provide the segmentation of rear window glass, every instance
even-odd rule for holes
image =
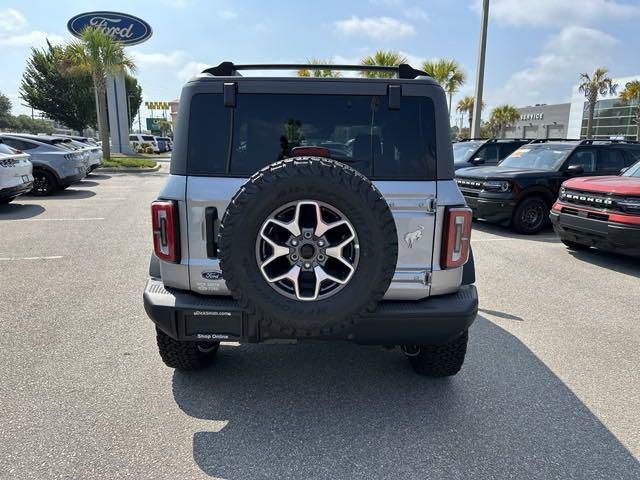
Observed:
[[[221,95],[203,94],[193,97],[189,130],[189,172],[196,174],[218,174],[226,172],[227,159],[230,166],[228,171],[231,175],[248,176],[270,163],[292,156],[292,149],[299,146],[316,146],[328,149],[333,157],[374,178],[407,179],[424,179],[435,174],[435,134],[433,105],[430,99],[422,97],[402,97],[400,110],[389,110],[387,96],[342,95],[250,94],[238,94],[232,121],[231,110],[223,108]],[[228,144],[229,125],[233,125],[231,149]]]
[[[154,141],[154,137],[153,136],[143,135],[142,138],[143,141]]]

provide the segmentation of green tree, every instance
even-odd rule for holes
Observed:
[[[64,49],[60,46],[54,46],[47,42],[47,47],[40,49],[32,49],[31,55],[27,62],[27,68],[23,74],[20,89],[20,96],[30,106],[43,112],[47,117],[60,122],[72,129],[80,131],[87,127],[96,127],[96,109],[93,82],[90,74],[82,73],[71,75],[62,72],[60,66],[64,61]],[[125,79],[126,89],[132,114],[131,119],[135,118],[142,102],[142,90],[134,76],[126,74]]]
[[[172,126],[171,122],[165,119],[158,119],[156,123],[161,132],[161,136],[165,137],[169,135],[172,131]]]
[[[636,140],[640,142],[640,81],[636,80],[629,82],[625,85],[625,89],[620,93],[620,99],[632,105],[634,113],[636,126]]]
[[[81,34],[80,39],[72,41],[66,45],[62,65],[62,70],[71,75],[83,73],[91,75],[98,100],[98,122],[102,144],[103,156],[106,160],[110,159],[110,153],[108,123],[106,99],[106,76],[135,70],[135,65],[132,59],[124,53],[123,46],[101,31],[94,28],[86,28]]]
[[[599,95],[604,95],[608,93],[614,94],[617,88],[617,84],[613,84],[612,80],[608,75],[608,69],[600,67],[595,69],[591,76],[587,73],[581,73],[580,76],[579,92],[583,93],[587,100],[588,115],[587,126],[587,139],[592,138],[593,120],[596,103]]]
[[[50,122],[42,119],[33,119],[27,115],[22,114],[20,115],[10,117],[8,127],[15,131],[35,134],[42,133],[46,133],[48,134],[53,133],[54,129]]]
[[[297,71],[297,76],[302,77],[323,77],[321,78],[339,77],[341,76],[340,72],[337,72],[330,69],[308,69],[304,68]],[[311,65],[324,65],[333,63],[331,59],[327,61],[321,59],[315,58],[307,59],[307,63]]]
[[[452,59],[440,59],[436,60],[423,62],[422,69],[439,83],[448,95],[449,114],[451,112],[453,94],[463,85],[466,80],[466,75],[462,70],[458,62]]]
[[[0,92],[0,128],[4,128],[8,127],[11,119],[11,109],[12,107],[10,99],[5,95]]]
[[[458,103],[456,109],[459,112],[467,115],[468,119],[469,127],[469,131],[471,131],[472,118],[475,101],[475,97],[471,96],[464,96]],[[485,103],[482,101],[482,108],[485,108]]]
[[[93,85],[90,75],[85,74],[71,75],[64,75],[60,70],[59,66],[63,59],[64,49],[60,46],[54,46],[47,42],[47,46],[41,49],[32,49],[30,57],[27,61],[27,66],[23,74],[19,92],[22,99],[32,108],[42,111],[47,117],[60,122],[74,130],[81,131],[88,126],[95,126],[95,101]]]
[[[374,66],[397,66],[408,62],[407,58],[398,52],[390,50],[378,50],[372,55],[363,57],[360,62],[361,65]],[[361,72],[361,76],[369,78],[392,78],[395,74],[392,72],[365,71]]]
[[[506,128],[516,123],[520,117],[520,114],[518,110],[515,106],[509,104],[505,104],[494,108],[490,115],[489,124],[489,128],[491,129],[493,136],[504,137]]]

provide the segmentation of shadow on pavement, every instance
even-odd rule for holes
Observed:
[[[497,224],[491,223],[481,220],[474,220],[472,227],[473,230],[509,238],[520,239],[550,243],[559,243],[560,240],[556,237],[552,227],[546,227],[538,235],[526,235],[520,234],[508,227]]]
[[[491,310],[487,309],[479,308],[479,311],[484,313],[504,319],[510,320],[521,321],[525,321],[522,317],[495,310]]]
[[[592,248],[585,251],[579,251],[567,249],[567,252],[575,258],[579,260],[628,275],[633,277],[640,278],[640,258],[636,258],[602,250]]]
[[[100,180],[113,178],[109,175],[105,174],[92,173],[86,178],[89,178],[91,180]]]
[[[0,220],[17,220],[33,218],[45,212],[45,208],[40,205],[30,204],[21,204],[15,200],[11,203],[6,205],[0,205]]]
[[[215,426],[192,433],[194,462],[208,475],[225,478],[326,478],[330,479],[427,478],[483,478],[570,479],[599,478],[640,479],[640,464],[545,364],[514,336],[479,316],[472,330],[468,359],[461,373],[452,379],[427,379],[415,375],[400,352],[345,344],[304,344],[296,346],[254,345],[222,347],[217,364],[202,372],[174,372],[173,391],[175,401],[186,414],[199,419],[228,422],[221,430]]]
[[[91,180],[83,179],[83,180],[75,185],[75,186],[80,187],[84,187],[99,186],[100,184],[101,183],[97,182]]]
[[[83,199],[92,197],[96,195],[96,193],[90,190],[78,190],[69,188],[64,190],[55,192],[48,196],[44,197],[48,200],[55,200],[78,199]],[[29,198],[36,198],[35,196],[29,195]]]

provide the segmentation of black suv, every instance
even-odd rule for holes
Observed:
[[[536,140],[519,148],[497,166],[487,167],[466,168],[456,171],[456,180],[468,204],[472,208],[474,217],[506,225],[511,225],[517,232],[525,234],[536,234],[548,224],[550,208],[557,196],[561,184],[569,178],[581,176],[616,175],[623,169],[633,164],[640,157],[640,146],[637,142],[608,140],[567,140],[561,141]]]
[[[491,166],[496,165],[514,151],[531,141],[526,139],[464,139],[453,144],[454,160],[454,166],[455,170],[475,166]]]

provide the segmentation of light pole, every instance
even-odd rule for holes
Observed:
[[[488,21],[489,5],[489,0],[483,0],[479,50],[478,55],[478,59],[476,75],[475,92],[475,96],[472,120],[472,125],[470,134],[470,138],[480,138],[481,113],[482,109],[482,101],[484,74],[485,63],[486,45]]]

